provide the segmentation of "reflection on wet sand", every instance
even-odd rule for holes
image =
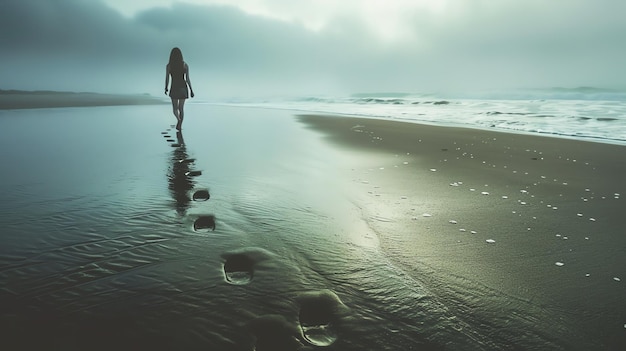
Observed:
[[[189,192],[194,188],[195,182],[191,174],[190,165],[195,160],[189,159],[189,158],[182,132],[176,132],[176,144],[171,145],[176,148],[173,149],[171,157],[171,166],[168,175],[169,189],[174,201],[174,205],[176,210],[179,215],[184,216],[190,205],[191,197],[190,199]],[[175,141],[172,139],[168,139],[168,140]]]

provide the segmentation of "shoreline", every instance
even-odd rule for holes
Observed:
[[[223,103],[211,103],[217,106],[221,106],[243,108],[253,108],[274,110],[281,111],[288,111],[296,115],[303,115],[307,114],[343,117],[389,121],[396,122],[422,125],[426,126],[450,128],[458,128],[500,133],[547,137],[571,140],[584,141],[606,144],[626,146],[626,140],[616,139],[611,139],[594,136],[583,136],[567,134],[562,134],[538,131],[528,131],[512,129],[465,124],[438,122],[434,122],[425,120],[391,117],[358,114],[353,112],[335,112],[319,111],[308,109],[281,107],[255,105],[249,106],[239,106],[235,104]]]

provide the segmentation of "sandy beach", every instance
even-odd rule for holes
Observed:
[[[626,344],[626,240],[622,227],[626,166],[626,146],[574,140],[341,116],[323,116],[268,109],[241,108],[189,103],[182,134],[173,130],[174,118],[166,106],[120,106],[0,110],[0,147],[7,150],[0,159],[7,166],[0,179],[1,207],[0,278],[1,336],[12,349],[87,349],[344,350],[622,350]]]
[[[509,339],[536,332],[529,328],[505,330],[510,317],[493,317],[510,308],[505,314],[516,315],[532,312],[533,318],[529,323],[547,323],[543,331],[555,335],[562,332],[562,339],[572,343],[566,349],[588,344],[587,349],[619,349],[624,343],[623,319],[626,311],[622,296],[626,291],[622,281],[626,268],[626,242],[621,225],[623,203],[626,147],[564,139],[456,128],[446,128],[399,122],[309,115],[300,117],[303,122],[326,134],[333,143],[365,153],[382,154],[384,159],[366,162],[353,171],[353,182],[361,188],[355,196],[368,224],[380,236],[382,249],[413,277],[433,289],[454,309],[462,324],[466,319],[492,320],[483,325],[483,332]],[[507,300],[507,308],[503,310],[501,303]]]

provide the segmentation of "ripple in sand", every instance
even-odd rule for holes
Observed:
[[[200,189],[195,192],[192,197],[194,201],[206,201],[210,199],[210,194],[208,190],[209,189]]]
[[[449,220],[449,223],[452,224],[456,224],[459,223],[455,220]]]
[[[434,168],[431,168],[430,170],[431,172],[435,172],[438,170]]]
[[[322,290],[324,291],[307,293],[300,296],[298,300],[300,304],[299,321],[302,333],[306,341],[315,346],[323,347],[332,345],[337,339],[336,326],[346,314],[348,309],[334,292],[327,290]]]
[[[267,315],[256,318],[247,325],[255,338],[253,350],[258,351],[294,350],[300,350],[303,345],[298,339],[299,331],[295,325],[286,320],[283,316],[277,315]]]
[[[559,267],[561,267],[565,265],[563,262],[556,262],[555,265]]]
[[[432,215],[427,213],[422,214],[423,217],[432,217]]]
[[[206,215],[208,216],[201,216],[197,218],[194,222],[193,227],[195,231],[208,231],[210,228],[213,232],[214,231],[216,226],[215,220],[215,216],[211,215]]]
[[[494,239],[487,239],[486,242],[492,244],[496,242]]]

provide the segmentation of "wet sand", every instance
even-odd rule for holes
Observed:
[[[182,133],[175,132],[171,112],[163,106],[129,106],[0,111],[0,148],[12,151],[0,155],[0,162],[8,166],[1,176],[0,308],[0,337],[14,349],[95,349],[336,350],[384,350],[621,349],[626,331],[624,237],[620,229],[623,204],[624,147],[559,139],[343,117],[294,116],[293,112],[188,104]]]
[[[357,118],[304,115],[299,119],[312,128],[325,134],[331,143],[378,157],[353,169],[352,180],[359,188],[354,197],[370,227],[378,234],[384,252],[412,276],[434,290],[460,319],[489,321],[477,329],[505,339],[528,332],[514,328],[507,330],[510,316],[528,313],[531,322],[543,325],[554,337],[573,342],[567,347],[595,349],[621,349],[626,339],[626,287],[624,283],[626,272],[626,236],[624,230],[626,146],[595,143],[565,139]]]

